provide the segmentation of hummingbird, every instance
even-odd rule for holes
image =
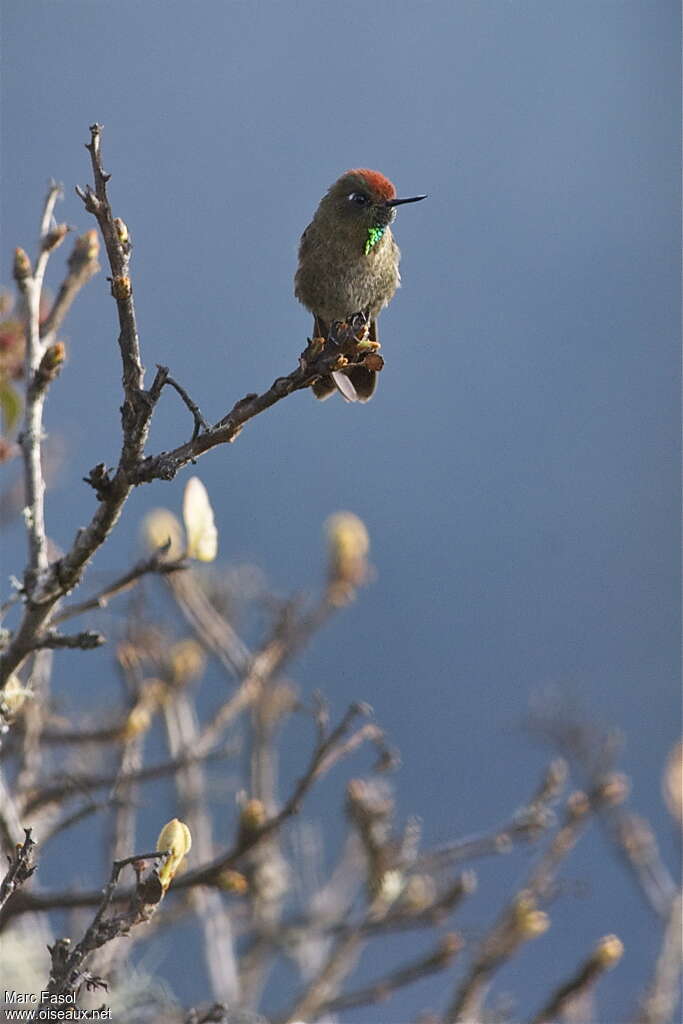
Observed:
[[[379,347],[376,322],[378,314],[391,300],[400,284],[399,264],[400,253],[390,227],[396,216],[396,206],[423,200],[426,195],[398,199],[393,183],[379,172],[363,168],[347,171],[331,186],[321,200],[313,218],[301,237],[295,281],[295,296],[314,315],[313,338],[327,338],[333,321],[346,320],[360,311],[366,316],[368,327],[367,339],[375,349]],[[325,399],[337,389],[347,400],[366,402],[372,397],[376,386],[376,372],[361,365],[352,364],[342,370],[320,378],[311,386],[317,398]]]

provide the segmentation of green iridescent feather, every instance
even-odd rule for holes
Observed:
[[[364,249],[364,254],[369,254],[373,248],[382,238],[385,232],[386,228],[385,226],[381,226],[377,227],[370,227],[368,230],[368,234]]]

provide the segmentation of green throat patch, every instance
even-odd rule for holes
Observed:
[[[367,256],[382,238],[385,232],[386,228],[384,225],[379,227],[369,227],[368,232],[367,239],[365,243],[364,254]]]

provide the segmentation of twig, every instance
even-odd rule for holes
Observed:
[[[329,344],[321,350],[311,343],[301,355],[299,367],[286,376],[277,378],[263,394],[249,394],[237,402],[230,411],[208,430],[170,451],[147,457],[130,472],[130,481],[136,485],[157,479],[172,480],[181,468],[217,446],[233,442],[247,422],[295,392],[309,387],[316,379],[333,371],[345,357],[344,353],[356,347],[356,332],[351,325],[343,324],[337,327],[337,334],[328,339]]]
[[[316,746],[306,770],[299,780],[289,798],[277,814],[268,819],[261,825],[250,830],[243,830],[232,848],[208,863],[186,871],[174,880],[173,891],[179,891],[197,885],[217,885],[222,872],[235,866],[245,854],[277,829],[299,810],[302,801],[316,780],[323,774],[327,756],[331,748],[343,739],[354,719],[361,714],[368,714],[367,705],[352,705],[336,728],[320,743]],[[20,894],[11,909],[12,913],[3,918],[2,925],[6,923],[8,917],[39,910],[97,906],[101,897],[100,893],[91,891],[75,892],[68,889],[56,892]],[[131,899],[132,892],[128,891],[121,894],[121,900]]]
[[[23,430],[19,438],[24,460],[26,503],[25,519],[28,536],[29,558],[25,584],[27,592],[31,593],[48,567],[47,546],[44,517],[44,497],[45,485],[41,466],[42,418],[46,387],[33,387],[45,350],[40,335],[40,303],[44,277],[50,253],[62,238],[53,239],[50,227],[55,205],[62,190],[54,183],[49,186],[42,214],[40,233],[40,249],[33,272],[28,258],[22,250],[17,250],[15,257],[14,275],[25,306],[27,344],[26,349],[26,381],[27,395]]]
[[[463,946],[462,939],[454,932],[443,937],[432,951],[404,966],[393,970],[370,984],[332,999],[318,1008],[317,1016],[330,1013],[335,1013],[359,1006],[368,1005],[387,1000],[400,988],[446,968]]]
[[[199,735],[198,748],[203,750],[214,745],[222,731],[242,711],[258,700],[264,686],[305,644],[310,637],[338,607],[328,601],[326,594],[321,597],[317,604],[297,621],[291,621],[286,629],[277,625],[272,636],[253,656],[226,621],[212,607],[205,597],[202,601],[190,575],[171,581],[171,588],[188,620],[196,625],[198,635],[231,671],[240,671],[242,679],[239,688],[215,713]],[[225,624],[224,636],[221,640],[221,623]]]
[[[537,905],[548,898],[559,867],[585,830],[590,814],[604,797],[601,789],[590,797],[582,793],[574,793],[567,802],[564,822],[530,873],[525,884],[514,896],[483,940],[467,972],[457,987],[452,1000],[444,1016],[444,1024],[478,1019],[482,1014],[482,1004],[493,975],[527,942],[543,934],[550,922]]]
[[[106,639],[101,633],[89,630],[77,634],[69,635],[60,634],[55,631],[49,631],[36,637],[34,644],[34,649],[71,649],[90,650],[98,647],[105,643]]]
[[[87,232],[76,240],[68,260],[68,273],[61,285],[51,309],[40,326],[41,337],[46,344],[56,335],[79,291],[100,269],[98,258],[99,245],[96,230]]]
[[[116,773],[96,774],[92,772],[87,772],[80,775],[71,775],[62,781],[57,781],[28,795],[23,814],[34,813],[47,803],[62,801],[69,796],[104,788],[117,784],[142,783],[170,775],[187,766],[230,756],[234,752],[231,747],[205,752],[186,751],[173,758],[155,765]]]
[[[33,862],[33,851],[36,844],[31,837],[32,829],[24,829],[25,837],[24,843],[16,848],[14,856],[9,858],[9,868],[0,885],[0,909],[10,899],[17,890],[35,871],[35,866]]]
[[[68,940],[61,940],[50,948],[52,966],[46,992],[55,997],[72,995],[85,980],[89,987],[107,987],[102,980],[88,975],[83,970],[84,963],[94,951],[118,936],[124,935],[135,925],[149,920],[164,895],[155,867],[144,872],[145,861],[157,865],[166,860],[168,853],[154,851],[128,857],[114,862],[110,878],[101,897],[97,911],[91,924],[80,941],[72,950]],[[129,864],[136,865],[138,880],[126,910],[120,914],[107,918],[105,916],[112,902],[120,873]]]
[[[202,415],[200,410],[196,403],[192,400],[186,390],[173,378],[169,374],[168,367],[157,364],[158,370],[157,381],[156,383],[160,391],[163,386],[169,386],[176,390],[191,413],[194,420],[194,428],[191,440],[194,441],[201,430],[209,431],[210,427]],[[152,390],[154,392],[154,384]]]
[[[653,829],[646,819],[631,812],[622,807],[608,807],[600,819],[620,858],[633,875],[639,890],[652,910],[663,920],[667,920],[677,889],[675,882],[661,858]]]
[[[187,568],[188,563],[185,557],[169,561],[164,557],[168,550],[168,544],[164,544],[149,557],[140,561],[129,571],[112,583],[88,599],[76,604],[68,605],[50,619],[50,624],[54,626],[91,610],[106,608],[112,598],[136,585],[144,576],[150,574],[169,575]]]
[[[123,443],[120,460],[120,469],[129,468],[136,464],[142,455],[149,428],[153,406],[144,390],[144,368],[142,364],[131,281],[129,274],[131,246],[127,230],[122,221],[114,218],[107,194],[107,183],[111,176],[103,170],[101,154],[102,125],[94,124],[90,127],[91,140],[86,146],[90,155],[94,182],[94,190],[89,186],[75,189],[87,208],[97,220],[103,237],[112,274],[111,288],[117,307],[120,331],[118,340],[123,368],[124,402],[122,408]]]
[[[167,583],[174,599],[178,605],[179,609],[202,643],[223,665],[234,676],[242,677],[248,669],[253,657],[251,652],[241,639],[231,624],[214,606],[198,583],[195,571],[191,568],[183,574],[167,576]]]
[[[642,1001],[641,1010],[635,1018],[636,1024],[664,1024],[675,1019],[675,1012],[681,996],[682,944],[682,897],[677,894],[671,901],[670,910],[652,980]]]
[[[296,999],[292,1007],[276,1019],[275,1024],[291,1024],[302,1021],[314,1021],[320,1016],[323,1007],[334,999],[345,978],[353,968],[364,945],[363,927],[364,919],[336,941],[318,973],[312,978],[306,988]]]
[[[179,807],[193,837],[193,853],[201,862],[211,859],[214,854],[211,817],[208,809],[206,777],[199,758],[189,759],[183,756],[183,751],[194,751],[199,731],[195,707],[186,689],[176,692],[176,699],[164,706],[164,721],[166,726],[169,748],[174,758],[183,763],[173,775]],[[240,998],[237,969],[236,952],[230,915],[218,891],[199,888],[192,892],[192,903],[202,931],[204,956],[213,998],[233,1004]]]
[[[612,968],[618,963],[624,948],[617,936],[609,935],[600,941],[593,952],[572,978],[560,986],[551,996],[543,1008],[533,1018],[530,1024],[549,1024],[561,1017],[571,1004],[586,995],[604,972]]]
[[[51,839],[88,817],[101,811],[110,809],[115,802],[110,798],[98,801],[93,800],[82,806],[72,813],[58,820],[50,826],[49,830],[43,834],[41,844],[44,848]]]
[[[361,714],[368,714],[370,709],[365,705],[356,704],[351,706],[335,729],[315,748],[307,768],[296,784],[290,797],[279,811],[254,830],[243,832],[232,849],[208,864],[186,872],[175,882],[174,889],[185,888],[198,884],[215,884],[216,880],[224,870],[235,865],[245,853],[277,829],[290,817],[297,813],[304,798],[315,782],[325,771],[328,754],[344,737],[354,719]]]

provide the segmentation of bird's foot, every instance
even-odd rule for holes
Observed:
[[[326,344],[326,339],[321,337],[315,337],[308,340],[307,348],[301,354],[299,358],[299,365],[301,370],[304,371],[322,355]]]

